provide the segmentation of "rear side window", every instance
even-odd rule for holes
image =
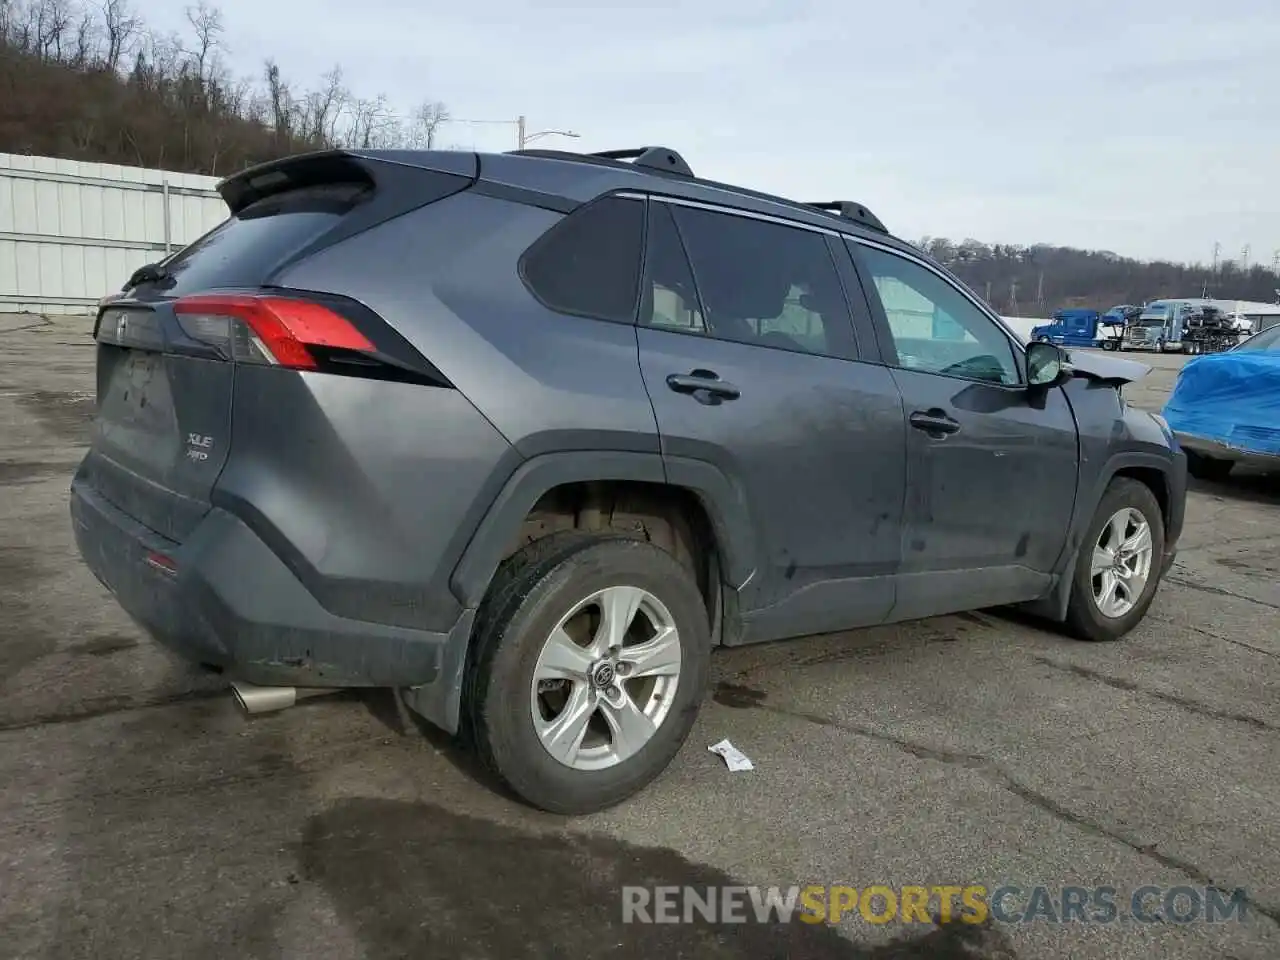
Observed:
[[[571,214],[546,233],[525,253],[521,263],[522,278],[534,296],[548,308],[557,312],[610,321],[629,323],[634,321],[638,297],[643,238],[644,204],[640,200],[617,197],[608,197],[593,202]]]
[[[729,214],[673,205],[671,211],[690,262],[703,314],[690,324],[694,332],[707,332],[711,337],[786,350],[845,358],[856,357],[852,320],[840,280],[825,237],[816,232]],[[650,253],[658,261],[661,250]]]
[[[161,284],[166,293],[175,296],[216,288],[257,286],[264,282],[277,264],[326,233],[370,194],[366,186],[338,184],[300,189],[269,197],[252,204],[179,252],[163,266],[168,276]]]

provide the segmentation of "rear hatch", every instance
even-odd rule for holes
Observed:
[[[255,168],[219,185],[231,215],[222,224],[169,259],[136,272],[122,296],[103,304],[96,322],[98,411],[93,441],[81,475],[109,501],[136,520],[170,540],[183,541],[210,509],[212,491],[231,449],[232,401],[237,366],[245,363],[339,374],[430,379],[438,374],[399,337],[354,303],[271,288],[270,278],[283,267],[401,213],[465,189],[474,180],[474,154],[420,155],[432,168],[337,152],[301,156]]]

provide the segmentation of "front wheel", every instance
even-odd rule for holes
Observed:
[[[1158,502],[1149,487],[1134,479],[1120,477],[1112,480],[1100,502],[1077,559],[1067,614],[1067,626],[1078,639],[1093,641],[1113,641],[1124,637],[1144,618],[1157,590],[1164,549],[1163,515]]]
[[[643,789],[664,771],[686,740],[706,690],[711,636],[706,606],[693,574],[666,551],[648,542],[618,537],[579,537],[550,548],[526,547],[538,555],[531,561],[517,553],[499,572],[477,621],[476,652],[470,670],[467,703],[475,745],[483,761],[527,802],[555,814],[585,814],[611,807]]]

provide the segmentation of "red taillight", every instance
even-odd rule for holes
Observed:
[[[317,362],[308,347],[330,348],[372,353],[376,348],[349,320],[325,306],[307,301],[267,296],[239,295],[198,295],[179,299],[173,307],[188,335],[222,349],[228,358],[248,362],[266,362],[297,369],[317,369]]]
[[[144,561],[151,567],[158,570],[163,573],[172,575],[177,573],[177,566],[176,561],[172,558],[162,554],[152,551],[148,551]]]

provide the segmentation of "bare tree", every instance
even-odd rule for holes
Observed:
[[[63,44],[72,21],[72,12],[68,0],[40,0],[37,10],[38,38],[40,53],[44,59],[61,61],[63,57]]]
[[[199,0],[198,5],[186,7],[185,14],[195,34],[195,46],[191,54],[194,62],[196,77],[202,81],[208,79],[208,71],[224,31],[223,15],[220,8],[210,6],[205,0]]]
[[[272,60],[267,60],[265,70],[265,76],[271,125],[278,137],[290,141],[296,136],[295,123],[296,111],[294,99],[289,85],[283,78],[277,64]]]
[[[313,141],[329,143],[337,140],[337,133],[349,95],[342,82],[343,76],[340,66],[336,65],[322,77],[322,86],[306,96],[304,106],[304,136]]]
[[[134,53],[142,22],[131,9],[127,0],[104,0],[101,8],[106,39],[106,48],[104,56],[104,65],[111,71],[119,70],[125,58]]]
[[[400,121],[389,108],[385,95],[370,99],[358,99],[352,102],[350,110],[350,121],[342,139],[343,146],[361,149],[373,149],[395,145]]]
[[[81,69],[90,66],[91,62],[95,55],[98,37],[98,25],[92,11],[81,9],[75,29],[74,42],[74,49],[70,61],[72,66]]]
[[[449,120],[450,116],[445,104],[437,101],[425,101],[418,106],[413,115],[410,136],[413,146],[421,146],[427,149],[435,149],[437,134],[440,126]]]

